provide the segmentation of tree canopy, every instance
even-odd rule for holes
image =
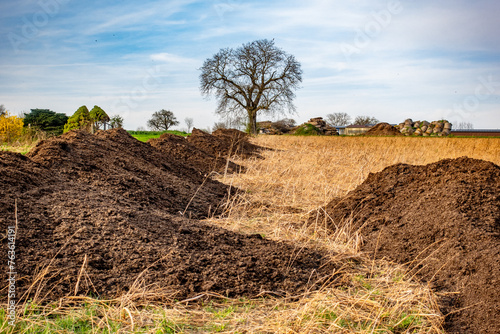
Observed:
[[[250,131],[255,134],[257,130],[256,122],[258,113],[294,112],[295,108],[292,102],[295,96],[294,90],[298,89],[303,76],[300,63],[294,57],[275,46],[274,40],[268,40],[264,39],[245,44],[236,49],[227,48],[221,50],[211,58],[206,59],[201,69],[200,82],[200,89],[203,95],[207,97],[213,94],[218,101],[216,112],[222,115],[247,114]]]
[[[58,135],[63,133],[64,126],[68,120],[68,116],[63,113],[57,113],[48,109],[31,109],[30,113],[24,114],[24,127],[31,126],[32,128],[36,128],[46,132],[52,133]]]
[[[163,109],[152,114],[152,118],[147,122],[148,127],[154,130],[160,131],[164,131],[168,130],[171,126],[178,125],[179,123],[174,115],[172,111]]]
[[[110,117],[107,114],[103,109],[96,105],[95,105],[89,113],[90,119],[92,122],[94,127],[94,131],[100,129],[101,125],[102,125],[110,121]]]
[[[337,113],[327,114],[326,117],[326,122],[331,126],[345,126],[349,124],[351,120],[351,118],[347,113],[341,112],[335,112]]]
[[[85,105],[78,108],[78,109],[68,120],[64,127],[64,133],[65,133],[71,130],[83,128],[82,129],[90,130],[91,121],[90,117],[90,113],[87,107]]]
[[[190,133],[193,126],[194,121],[193,118],[187,117],[186,116],[185,120],[184,120],[187,127],[187,132]]]
[[[124,118],[119,115],[115,115],[110,118],[110,124],[111,128],[122,128],[123,126]]]
[[[358,125],[362,125],[375,124],[379,123],[379,120],[377,118],[369,116],[357,116],[355,119],[353,124]]]

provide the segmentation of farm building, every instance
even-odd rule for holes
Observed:
[[[464,136],[485,137],[500,137],[500,129],[493,130],[475,129],[466,129],[468,130],[462,129],[456,129],[458,130],[453,130],[452,129],[451,134],[455,136]]]
[[[366,133],[371,128],[375,125],[371,124],[367,124],[369,125],[351,125],[344,127],[343,135],[357,135]],[[339,132],[339,133],[343,134],[340,132]]]

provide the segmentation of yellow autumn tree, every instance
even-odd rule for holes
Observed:
[[[0,116],[0,141],[5,142],[12,142],[22,134],[23,126],[23,119],[19,117],[12,115],[12,116],[7,112],[6,112]]]

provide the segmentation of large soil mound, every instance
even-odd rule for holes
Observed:
[[[187,137],[188,142],[202,150],[211,154],[217,157],[226,157],[239,156],[245,158],[253,156],[259,156],[258,152],[264,148],[253,144],[248,141],[248,136],[242,132],[237,130],[225,129],[215,131],[213,135],[194,128],[192,132],[191,136]]]
[[[354,229],[360,228],[365,241],[363,248],[377,257],[408,264],[411,274],[415,274],[440,292],[458,292],[458,294],[446,294],[442,300],[443,314],[451,313],[447,318],[447,329],[454,333],[497,333],[500,326],[500,196],[500,167],[490,162],[465,158],[445,160],[424,166],[400,164],[388,167],[379,173],[370,174],[366,181],[344,198],[332,200],[325,209],[328,216],[332,218],[331,227],[336,228],[336,224],[352,220]]]
[[[185,211],[195,217],[206,217],[208,213],[219,206],[227,193],[227,187],[221,183],[212,180],[208,180],[195,169],[168,156],[146,143],[141,143],[122,129],[107,131],[101,131],[94,135],[81,131],[71,132],[59,137],[55,137],[40,143],[27,155],[30,159],[54,173],[76,181],[90,187],[94,187],[103,192],[117,192],[143,206],[149,206],[154,205],[158,208],[173,214]]]
[[[331,274],[335,266],[326,255],[312,250],[298,249],[291,245],[263,239],[258,235],[242,235],[211,226],[188,217],[202,217],[216,210],[224,200],[229,190],[226,186],[203,176],[186,164],[182,165],[148,144],[139,142],[122,130],[114,130],[93,135],[83,132],[72,132],[40,143],[27,157],[9,152],[0,152],[0,220],[2,252],[7,255],[6,228],[15,224],[15,204],[17,200],[18,220],[15,269],[17,273],[16,300],[38,297],[46,301],[54,300],[62,296],[96,294],[106,297],[114,297],[126,292],[142,292],[144,288],[164,292],[147,298],[188,298],[208,290],[230,296],[254,296],[261,293],[295,294],[320,285],[322,278]],[[7,273],[4,269],[0,274],[0,300],[5,303],[7,294]]]
[[[395,127],[387,123],[379,123],[373,127],[363,135],[367,136],[402,136],[403,134]]]
[[[224,174],[226,172],[233,173],[243,171],[243,167],[238,165],[227,159],[221,158],[202,150],[188,141],[184,137],[166,133],[161,135],[158,139],[151,139],[147,142],[154,147],[160,150],[165,154],[200,171],[205,175],[208,175],[213,172]]]

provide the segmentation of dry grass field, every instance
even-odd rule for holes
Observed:
[[[135,300],[146,291],[132,291],[118,300],[106,301],[88,298],[69,298],[47,306],[30,305],[23,310],[21,333],[197,333],[208,332],[231,333],[442,333],[444,315],[440,313],[437,303],[438,297],[429,288],[405,273],[405,268],[384,261],[374,260],[359,252],[360,236],[347,228],[331,233],[319,220],[316,224],[307,222],[311,212],[327,203],[334,197],[342,196],[363,182],[369,174],[396,163],[424,165],[446,158],[468,157],[487,160],[500,166],[500,139],[451,138],[363,137],[319,137],[261,136],[253,139],[253,143],[273,149],[261,153],[264,159],[259,158],[234,161],[248,168],[245,174],[216,175],[219,181],[241,189],[244,193],[232,198],[223,217],[208,219],[210,223],[235,231],[253,234],[258,233],[266,238],[294,243],[299,250],[303,247],[320,248],[330,253],[332,260],[346,265],[338,271],[343,284],[326,284],[321,290],[287,299],[267,297],[231,299],[223,298],[207,299],[205,295],[194,301],[185,301],[159,305],[145,305]],[[0,332],[10,332],[2,309]]]

